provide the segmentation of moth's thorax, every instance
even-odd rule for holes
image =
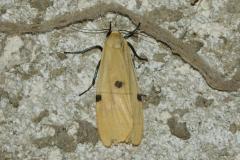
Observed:
[[[114,31],[107,37],[106,44],[107,46],[112,48],[116,48],[117,49],[122,47],[124,39],[121,33],[116,31]]]

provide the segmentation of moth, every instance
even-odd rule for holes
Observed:
[[[141,23],[135,29],[124,36],[118,31],[111,31],[111,23],[105,40],[104,47],[97,45],[81,51],[73,52],[64,52],[67,54],[81,54],[93,49],[100,49],[102,53],[101,59],[97,65],[92,83],[85,91],[80,94],[80,96],[87,92],[91,87],[95,85],[96,78],[98,77],[96,84],[96,117],[98,132],[102,143],[107,147],[120,143],[126,143],[135,145],[139,145],[143,136],[143,94],[141,94],[137,83],[136,73],[135,72],[132,54],[140,60],[146,61],[148,59],[138,56],[134,48],[126,39],[135,34]]]

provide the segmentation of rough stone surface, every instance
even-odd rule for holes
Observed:
[[[107,28],[111,20],[113,27],[129,31],[135,27],[128,18],[113,13],[108,15],[92,21],[71,25],[61,29],[39,34],[9,35],[0,32],[0,159],[22,159],[26,160],[39,159],[65,159],[70,160],[85,159],[152,159],[173,160],[177,159],[192,160],[240,160],[240,92],[220,92],[209,87],[201,75],[177,56],[173,55],[166,46],[145,35],[141,35],[129,39],[139,54],[148,57],[149,63],[139,61],[135,62],[140,88],[145,95],[144,124],[144,136],[141,144],[137,147],[125,144],[105,148],[99,139],[96,130],[95,95],[95,87],[81,97],[77,96],[89,86],[97,63],[101,56],[100,52],[96,50],[90,51],[83,55],[64,55],[62,51],[77,51],[97,44],[103,45],[105,38],[105,33],[84,33],[82,28],[93,30]],[[106,2],[114,2],[119,3],[142,16],[146,16],[171,32],[177,37],[186,41],[199,41],[204,45],[198,53],[213,67],[228,77],[232,76],[240,64],[240,0],[234,0],[163,0],[159,1],[145,0],[110,0]],[[82,0],[75,1],[53,0],[45,0],[41,1],[33,0],[28,1],[18,0],[1,0],[0,5],[0,21],[9,21],[19,23],[39,23],[64,13],[78,11],[95,4],[97,0],[92,1]]]

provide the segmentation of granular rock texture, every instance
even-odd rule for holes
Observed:
[[[0,1],[0,159],[22,159],[26,160],[39,159],[59,160],[92,159],[157,159],[168,160],[179,159],[190,160],[194,159],[227,160],[238,160],[240,156],[240,47],[240,0],[163,0],[159,1],[143,0],[127,0],[92,1],[80,0],[76,1],[52,0],[28,0]],[[133,146],[126,144],[120,144],[107,149],[102,145],[97,132],[95,106],[95,87],[81,97],[77,95],[87,88],[92,80],[97,63],[101,57],[101,53],[96,49],[80,55],[65,55],[63,51],[78,51],[94,45],[103,45],[106,33],[103,29],[107,29],[111,20],[114,30],[131,30],[135,28],[138,22],[142,23],[139,33],[128,39],[132,43],[139,55],[147,57],[149,62],[134,61],[140,89],[144,95],[144,136],[139,146]]]

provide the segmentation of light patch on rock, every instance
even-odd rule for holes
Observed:
[[[233,160],[240,160],[240,154],[236,155],[235,159]]]
[[[5,122],[5,117],[2,110],[0,110],[0,124],[4,122]]]
[[[183,64],[183,65],[177,68],[175,68],[177,69],[175,70],[180,72],[180,74],[184,74],[189,73],[191,69],[189,64]]]
[[[44,125],[40,131],[39,131],[35,134],[35,138],[41,138],[49,136],[54,136],[55,134],[55,129],[54,128],[50,126]]]
[[[19,36],[13,36],[15,37],[11,37],[7,38],[6,43],[2,57],[0,59],[0,69],[1,71],[4,67],[11,66],[18,64],[21,62],[21,58],[18,53],[20,48],[23,47],[24,44],[22,40]]]
[[[62,160],[63,158],[63,156],[59,149],[57,149],[50,151],[48,154],[48,160]]]
[[[159,117],[159,119],[165,123],[167,123],[167,121],[171,116],[171,114],[169,112],[165,111],[161,113]]]
[[[9,37],[7,40],[6,45],[4,49],[5,53],[7,54],[19,51],[19,50],[24,44],[22,40],[19,36],[15,36],[13,37]]]
[[[78,123],[74,122],[69,128],[67,132],[69,134],[67,135],[73,136],[77,134],[79,127]]]
[[[236,135],[236,140],[239,145],[240,143],[240,132],[237,132]]]

